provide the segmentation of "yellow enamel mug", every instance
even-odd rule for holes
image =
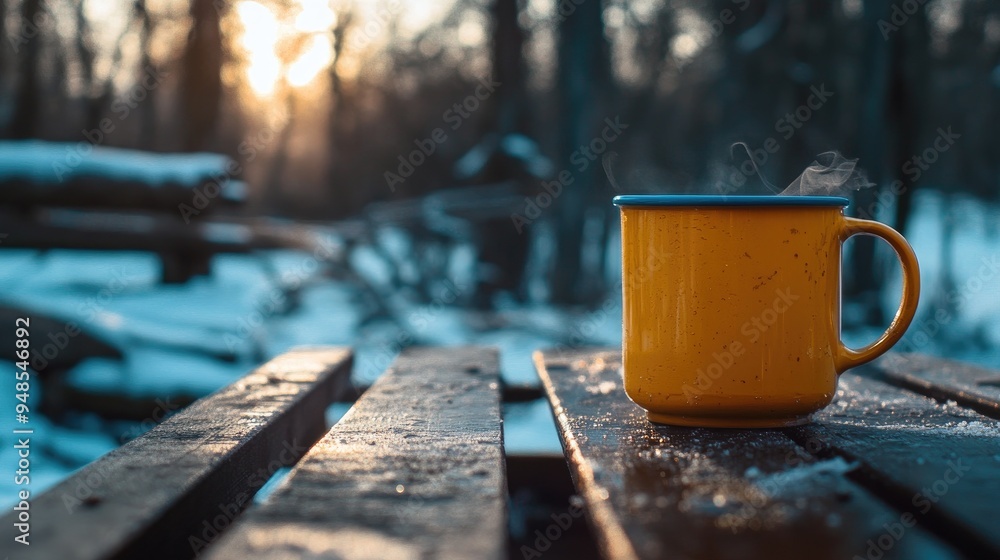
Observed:
[[[834,397],[839,373],[877,358],[900,339],[915,315],[919,293],[919,271],[914,251],[900,234],[882,223],[845,217],[846,198],[825,196],[618,195],[613,201],[621,210],[623,289],[623,375],[626,394],[646,412],[653,423],[710,427],[777,427],[807,423],[812,413],[828,405]],[[892,323],[877,341],[859,350],[848,349],[840,339],[841,264],[842,242],[856,234],[874,235],[888,242],[902,263],[903,279],[902,300]]]

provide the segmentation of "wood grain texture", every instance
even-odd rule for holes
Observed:
[[[0,543],[0,557],[47,559],[165,558],[173,560],[193,556],[190,537],[220,532],[238,514],[275,470],[293,464],[325,431],[324,411],[336,392],[348,384],[352,357],[350,350],[333,348],[296,351],[280,356],[236,382],[191,405],[141,437],[99,459],[32,501],[31,548],[13,543],[13,515],[2,517],[5,536]]]
[[[1000,524],[996,506],[1000,503],[1000,423],[954,403],[943,403],[848,371],[840,378],[836,402],[816,415],[816,423],[788,431],[800,443],[807,442],[821,454],[833,453],[861,463],[855,474],[860,481],[891,503],[913,515],[917,521],[931,527],[971,557],[1000,558]]]
[[[586,502],[590,521],[605,557],[619,559],[648,558],[705,559],[789,558],[840,559],[865,556],[900,514],[849,478],[856,465],[839,457],[818,458],[778,430],[720,430],[663,426],[648,423],[643,411],[627,399],[622,388],[619,351],[578,351],[536,354],[536,363],[552,408],[577,490]],[[923,529],[915,527],[886,551],[877,551],[877,558],[957,557],[956,551]]]
[[[889,382],[940,400],[951,400],[994,418],[1000,418],[1000,371],[987,369],[965,363],[919,354],[904,354],[892,353],[875,362],[874,367],[881,371]]]
[[[507,497],[500,406],[498,357],[494,350],[478,348],[412,348],[405,351],[392,367],[369,388],[351,409],[306,456],[265,503],[249,511],[224,538],[208,549],[211,560],[259,558],[402,559],[499,559],[505,557]]]

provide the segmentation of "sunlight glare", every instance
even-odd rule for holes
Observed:
[[[411,0],[405,3],[405,16],[399,20],[399,28],[400,38],[411,39],[445,17],[455,4],[455,0]]]
[[[276,48],[279,37],[279,23],[275,15],[265,6],[252,0],[239,3],[236,9],[243,28],[240,44],[246,52],[248,64],[246,71],[248,82],[252,90],[259,96],[267,96],[272,94],[280,77],[282,64],[276,53]]]
[[[329,40],[322,34],[316,34],[311,37],[305,50],[290,66],[287,73],[287,77],[289,84],[295,87],[302,87],[310,83],[316,76],[330,65],[334,55],[332,46]]]
[[[671,51],[674,56],[681,61],[686,61],[693,57],[700,49],[698,42],[692,34],[688,33],[684,33],[673,38],[671,42]]]
[[[295,18],[294,27],[296,31],[306,33],[326,32],[333,28],[337,20],[335,12],[332,9],[328,0],[298,0],[300,10]]]
[[[269,97],[273,95],[279,84],[286,83],[294,88],[303,87],[310,83],[333,62],[335,56],[329,33],[336,23],[337,17],[328,0],[296,0],[297,9],[283,12],[281,17],[267,5],[265,1],[245,0],[237,4],[236,11],[243,30],[238,42],[245,54],[245,76],[251,90],[259,97]]]
[[[680,65],[688,63],[712,41],[713,37],[710,24],[695,10],[681,9],[678,16],[678,26],[683,32],[673,38],[670,44],[672,54]]]
[[[460,43],[465,46],[472,47],[480,45],[485,39],[485,32],[482,23],[470,17],[466,17],[459,26],[458,33],[458,38]]]

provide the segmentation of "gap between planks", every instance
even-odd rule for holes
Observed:
[[[265,502],[246,512],[222,538],[207,549],[209,560],[265,558],[410,559],[505,559],[507,536],[507,492],[501,421],[499,361],[495,350],[479,348],[409,348],[358,400],[350,411],[313,447]]]
[[[275,358],[242,378],[182,410],[142,436],[98,459],[32,501],[31,549],[13,543],[13,534],[0,543],[0,556],[16,557],[28,550],[33,558],[95,560],[122,558],[179,559],[193,556],[187,539],[223,514],[227,522],[240,513],[267,478],[277,456],[292,464],[326,429],[324,412],[336,393],[348,385],[353,354],[347,348],[297,350]],[[0,521],[12,532],[13,515],[9,514]]]

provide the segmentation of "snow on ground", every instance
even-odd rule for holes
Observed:
[[[545,306],[507,307],[485,322],[481,316],[445,305],[416,305],[404,310],[399,324],[383,319],[362,325],[360,291],[347,283],[316,278],[317,265],[308,254],[280,250],[261,256],[223,255],[213,262],[214,275],[179,286],[158,284],[159,266],[152,254],[5,250],[0,253],[0,302],[15,303],[78,323],[126,349],[125,360],[88,359],[71,371],[66,382],[79,387],[166,399],[178,393],[205,395],[248,372],[265,359],[300,345],[350,345],[355,348],[357,381],[371,382],[389,365],[402,346],[411,340],[424,344],[476,344],[500,347],[503,375],[512,384],[536,381],[530,353],[569,339],[585,339],[588,344],[619,346],[621,334],[620,296],[609,294],[604,310],[573,314]],[[957,357],[992,367],[1000,367],[1000,273],[987,278],[982,272],[983,263],[1000,253],[995,210],[963,199],[956,203],[954,278],[967,302],[959,309],[961,316],[918,349],[933,354],[957,356],[948,333],[981,330],[996,345],[991,349],[963,348]],[[32,420],[40,450],[31,487],[36,493],[142,431],[140,424],[108,421],[77,414],[68,425],[55,426],[37,413]],[[921,301],[921,317],[933,317],[933,294],[942,277],[940,197],[924,191],[918,197],[909,238],[920,259],[924,291]],[[559,443],[546,401],[505,405],[505,432],[508,452],[559,452]],[[856,347],[871,341],[880,333],[875,329],[845,333],[845,339]],[[11,446],[0,446],[0,468],[13,472],[16,459]],[[14,496],[11,477],[0,477],[0,506]],[[0,400],[13,403],[13,383],[1,383]],[[0,415],[0,430],[10,430],[13,419],[10,413]],[[890,293],[885,302],[887,312],[894,310],[898,300]],[[900,281],[896,272],[890,280],[898,293]],[[345,410],[335,409],[329,415],[334,422]],[[0,366],[10,372],[14,365],[0,361]],[[289,292],[276,289],[280,286],[297,288]],[[228,361],[219,357],[231,352]]]
[[[253,365],[218,361],[191,353],[153,348],[137,348],[128,352],[123,361],[104,358],[95,358],[84,361],[67,376],[67,384],[74,387],[83,387],[92,392],[118,394],[136,397],[168,398],[174,395],[188,395],[199,396],[208,394],[240,377],[251,370]]]
[[[284,347],[266,347],[267,331],[287,316],[290,303],[278,284],[286,281],[311,282],[318,269],[310,263],[311,255],[287,251],[259,256],[222,255],[213,262],[214,275],[179,285],[160,285],[158,262],[153,255],[126,253],[0,250],[0,302],[29,308],[28,315],[49,315],[60,321],[72,322],[125,351],[124,359],[93,358],[82,361],[66,375],[66,385],[169,402],[173,395],[206,395],[247,373],[267,357],[287,349],[295,337],[299,344],[347,344],[355,321],[346,288],[329,284],[308,292],[301,310],[316,315],[325,307],[333,307],[324,317],[348,317],[317,329],[320,323],[312,320],[314,336],[286,336]],[[109,422],[90,415],[75,414],[67,425],[57,427],[36,412],[41,386],[33,375],[30,427],[35,429],[37,477],[32,478],[32,490],[36,493],[150,427],[152,423]],[[0,477],[0,502],[14,496],[13,477]],[[17,459],[11,445],[0,447],[0,464],[12,468]],[[14,404],[13,382],[0,384],[0,399]],[[0,429],[12,429],[13,413],[0,415]],[[2,363],[5,370],[13,371],[13,364]],[[48,341],[32,339],[36,347]]]

